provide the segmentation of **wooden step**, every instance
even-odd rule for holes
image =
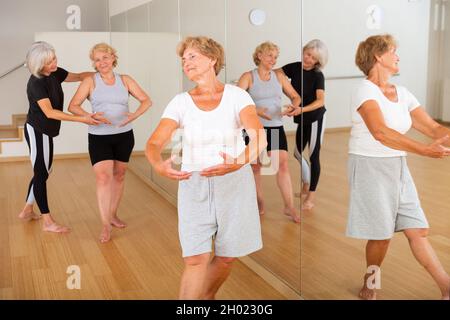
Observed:
[[[18,142],[23,141],[24,136],[23,133],[23,128],[26,120],[27,114],[13,114],[12,117],[12,124],[8,125],[0,125],[0,153],[2,153],[2,143],[13,142]]]

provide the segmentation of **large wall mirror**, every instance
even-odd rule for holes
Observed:
[[[117,7],[111,6],[111,43],[119,51],[121,63],[118,70],[133,76],[145,88],[152,98],[154,104],[143,120],[135,124],[136,145],[134,155],[130,163],[130,168],[164,196],[170,202],[176,206],[177,187],[178,183],[162,177],[153,172],[143,153],[146,141],[160,119],[162,113],[168,102],[178,93],[191,89],[193,84],[183,75],[179,58],[176,54],[176,46],[180,39],[190,35],[202,35],[211,37],[223,45],[226,55],[226,65],[218,77],[225,83],[236,84],[241,74],[255,68],[252,55],[257,45],[265,41],[271,41],[280,47],[279,58],[275,67],[281,67],[285,64],[299,60],[301,51],[301,2],[294,0],[273,1],[203,0],[152,0],[136,4],[135,1],[121,2]],[[300,225],[293,222],[283,214],[283,201],[277,186],[276,176],[272,174],[263,176],[263,187],[266,199],[266,214],[261,217],[264,248],[251,256],[241,259],[243,263],[263,277],[286,297],[295,299],[300,297]],[[300,172],[298,162],[293,158],[295,127],[291,118],[285,118],[284,123],[288,135],[290,152],[289,163],[295,192],[299,191]],[[256,23],[250,18],[255,7],[265,14],[265,21]],[[295,205],[299,213],[299,200],[295,199]],[[168,147],[167,156],[172,151]]]
[[[357,0],[334,2],[323,0],[303,0],[303,38],[305,42],[314,38],[322,39],[329,48],[329,62],[324,71],[326,82],[326,126],[321,153],[321,172],[314,209],[303,212],[302,229],[302,294],[305,299],[357,299],[366,269],[365,252],[366,241],[349,238],[345,236],[349,203],[349,189],[347,177],[347,166],[351,121],[350,98],[353,88],[365,78],[354,62],[357,45],[371,35],[389,33],[398,40],[399,73],[391,79],[393,83],[406,87],[433,118],[448,123],[448,82],[449,10],[445,11],[446,1],[363,1]],[[410,153],[407,157],[410,170],[415,182],[422,205],[431,226],[429,239],[445,268],[449,270],[448,237],[450,227],[446,213],[449,208],[445,200],[448,196],[449,185],[446,176],[450,164],[448,159],[436,160]],[[388,253],[381,268],[381,299],[435,299],[439,297],[439,292],[426,272],[414,258],[405,236],[398,232],[391,241]],[[407,134],[420,141],[431,141],[411,129]]]

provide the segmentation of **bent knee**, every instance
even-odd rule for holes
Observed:
[[[209,261],[210,254],[208,253],[204,254],[186,257],[184,258],[184,262],[186,266],[195,266],[206,265]]]
[[[237,258],[231,257],[222,257],[216,256],[215,259],[219,262],[223,264],[225,264],[231,266],[232,264],[236,259]]]
[[[125,178],[126,170],[117,170],[119,171],[115,171],[113,175],[115,180],[121,182],[125,180]]]
[[[410,240],[413,240],[419,238],[423,238],[427,237],[429,233],[429,229],[427,228],[420,228],[416,229],[408,229],[404,231],[405,236]]]

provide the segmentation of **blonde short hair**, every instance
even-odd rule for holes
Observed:
[[[259,66],[260,62],[261,62],[259,58],[258,59],[258,54],[266,52],[276,50],[279,54],[279,47],[275,44],[271,42],[267,41],[266,41],[257,46],[253,54],[253,60],[256,66]]]
[[[315,67],[319,69],[323,69],[327,63],[328,61],[328,50],[326,46],[321,40],[317,39],[314,39],[310,41],[303,47],[303,52],[304,52],[309,49],[310,49],[314,50],[316,54],[316,58],[318,61],[315,66]]]
[[[116,67],[118,63],[118,60],[117,51],[112,47],[106,43],[98,43],[92,47],[90,51],[89,56],[93,63],[92,64],[94,69],[97,70],[95,66],[94,57],[94,55],[95,51],[99,51],[101,52],[108,53],[114,56],[115,60],[113,63],[113,67]]]
[[[31,74],[40,79],[42,76],[41,72],[45,65],[56,56],[55,53],[54,47],[48,43],[43,41],[40,41],[33,43],[28,52],[26,56],[26,64]]]
[[[360,42],[357,49],[355,58],[355,62],[359,69],[367,76],[376,63],[376,56],[380,56],[387,52],[392,48],[398,46],[393,36],[389,34],[385,34],[383,35],[376,35],[368,37],[365,41]]]
[[[178,44],[177,48],[177,52],[178,56],[183,57],[184,51],[188,48],[192,48],[196,49],[203,55],[213,60],[217,60],[214,66],[216,76],[218,75],[223,67],[224,66],[225,56],[223,47],[217,42],[211,38],[201,36],[195,37],[188,37],[183,40]]]

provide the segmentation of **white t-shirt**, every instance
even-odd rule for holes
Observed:
[[[411,128],[412,122],[410,112],[421,105],[418,101],[405,87],[395,85],[398,98],[397,102],[390,101],[383,93],[379,87],[369,80],[365,79],[355,89],[351,98],[351,104],[352,124],[351,135],[349,143],[349,153],[354,154],[373,157],[389,157],[406,156],[406,152],[390,148],[377,141],[372,135],[366,125],[358,110],[364,102],[371,100],[375,100],[379,106],[384,117],[386,125],[390,128],[404,134]]]
[[[240,88],[226,83],[220,104],[214,109],[210,111],[203,111],[196,106],[190,95],[186,92],[179,94],[172,99],[163,113],[162,118],[168,118],[177,122],[181,130],[182,146],[183,151],[182,160],[182,171],[200,171],[205,168],[223,163],[224,159],[220,155],[221,151],[231,156],[236,157],[240,155],[246,147],[242,135],[242,126],[239,115],[240,111],[244,108],[255,104],[248,93]]]

